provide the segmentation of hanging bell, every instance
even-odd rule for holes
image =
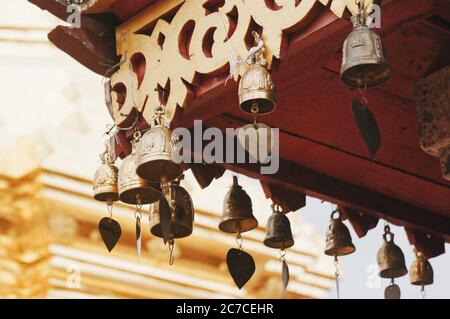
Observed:
[[[425,258],[421,252],[418,252],[416,260],[411,264],[410,269],[410,278],[411,284],[416,285],[422,286],[429,285],[433,284],[433,278],[434,276],[432,267],[429,261]]]
[[[243,76],[240,81],[239,88],[239,97],[240,109],[246,113],[254,115],[268,114],[274,111],[276,104],[274,83],[273,82],[270,74],[266,67],[257,63],[255,63],[250,65],[249,69]]]
[[[172,153],[174,145],[172,138],[172,132],[170,128],[163,123],[163,117],[164,111],[161,106],[154,112],[158,115],[155,121],[155,125],[146,132],[138,144],[137,149],[137,174],[141,177],[152,182],[168,181],[173,180],[180,176],[183,171],[180,165],[175,163],[172,157]]]
[[[95,173],[93,185],[94,197],[97,201],[106,202],[113,202],[118,200],[118,189],[117,185],[118,177],[118,169],[112,162],[106,150],[101,156],[102,163]]]
[[[257,227],[258,223],[252,212],[252,203],[250,198],[238,183],[238,179],[237,176],[233,176],[233,183],[224,200],[223,211],[223,215],[219,224],[219,229],[224,232],[231,233],[241,233],[249,231]]]
[[[353,24],[353,30],[347,38],[343,47],[343,60],[341,70],[341,78],[344,83],[351,87],[358,88],[363,88],[376,86],[382,84],[390,78],[391,74],[391,68],[384,55],[382,41],[379,35],[372,30],[367,25],[367,16],[361,5],[359,14],[350,18]]]
[[[383,278],[392,278],[390,279],[401,277],[407,274],[408,271],[405,265],[405,258],[401,248],[394,243],[394,234],[390,232],[390,226],[385,226],[384,242],[377,255],[377,260],[379,268],[379,276]]]
[[[334,211],[331,215],[330,225],[329,226],[326,235],[326,241],[325,254],[331,256],[342,256],[350,254],[355,251],[355,247],[352,241],[350,233],[346,225],[343,223],[338,211]]]
[[[159,200],[161,196],[161,192],[158,188],[157,184],[153,184],[146,180],[140,177],[136,173],[136,140],[132,142],[132,152],[128,157],[124,159],[120,167],[119,174],[119,198],[122,202],[134,205],[143,205],[153,203]]]
[[[292,235],[290,222],[286,215],[280,210],[273,207],[273,212],[269,218],[267,223],[266,230],[266,236],[263,242],[265,246],[271,248],[275,248],[279,249],[284,250],[293,246],[294,244],[294,240]]]
[[[192,234],[194,217],[194,210],[192,200],[188,192],[176,182],[170,182],[167,197],[170,207],[171,205],[170,214],[170,238],[174,239],[186,237]],[[160,217],[159,202],[150,205],[149,221],[151,233],[157,237],[163,238]]]

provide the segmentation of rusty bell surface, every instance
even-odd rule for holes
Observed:
[[[411,284],[416,285],[422,286],[429,285],[433,284],[434,279],[434,275],[432,267],[429,261],[420,253],[418,253],[416,260],[414,260],[410,267],[410,280]]]
[[[240,109],[246,113],[254,115],[268,114],[274,111],[276,105],[275,92],[275,88],[270,74],[266,67],[257,63],[255,63],[250,65],[249,69],[243,76],[240,81],[239,88],[239,97]]]
[[[152,182],[158,183],[163,180],[168,181],[174,180],[182,174],[182,170],[181,166],[175,163],[172,158],[172,152],[174,145],[172,138],[172,131],[160,122],[155,124],[151,129],[146,132],[138,144],[137,149],[137,174],[141,177]]]
[[[93,184],[94,198],[99,201],[106,202],[113,202],[118,200],[118,188],[117,184],[118,180],[118,168],[114,165],[110,159],[109,155],[105,152],[101,157],[102,163],[95,173],[94,178]]]
[[[166,197],[171,209],[170,237],[174,239],[186,237],[192,234],[194,218],[194,209],[191,197],[187,191],[176,182],[171,182],[169,186],[169,191]],[[151,233],[155,236],[163,238],[160,222],[159,202],[150,205],[149,220]]]
[[[159,200],[161,196],[161,193],[157,187],[157,184],[153,184],[146,180],[140,177],[136,173],[136,144],[134,140],[132,143],[132,153],[124,159],[120,167],[119,174],[119,198],[122,202],[135,205],[143,204],[142,205],[153,203]]]
[[[369,28],[366,23],[366,17],[361,13],[351,18],[353,25],[353,30],[347,38],[343,47],[343,58],[341,70],[341,78],[344,83],[351,87],[360,88],[377,86],[383,83],[389,79],[391,75],[391,68],[386,59],[384,54],[382,41],[379,35]]]
[[[241,233],[249,231],[257,227],[258,223],[252,212],[252,203],[250,198],[238,183],[238,179],[237,176],[233,176],[233,183],[224,200],[223,209],[223,214],[219,225],[219,229],[224,232],[231,233]]]
[[[408,273],[405,263],[405,258],[401,248],[394,243],[394,234],[390,232],[389,226],[385,226],[385,233],[383,236],[384,242],[377,255],[377,261],[379,268],[379,276],[383,278],[392,278],[390,279],[401,277]]]
[[[268,220],[266,228],[266,236],[264,240],[264,245],[271,248],[275,248],[284,250],[293,246],[294,244],[294,240],[292,234],[290,222],[287,216],[283,212],[278,210],[274,210]]]
[[[331,214],[330,224],[326,234],[326,241],[325,254],[331,256],[342,256],[350,254],[355,251],[355,247],[352,240],[349,230],[340,217],[339,212],[335,211]]]

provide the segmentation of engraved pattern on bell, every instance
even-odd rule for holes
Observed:
[[[182,187],[175,183],[170,183],[169,190],[167,197],[168,202],[171,204],[171,215],[170,234],[172,239],[183,238],[192,235],[194,218],[194,209],[191,197],[187,191]],[[159,206],[159,202],[150,205],[149,220],[150,230],[153,235],[161,238],[163,237],[160,223]]]
[[[416,285],[422,286],[429,285],[433,284],[434,279],[434,275],[432,267],[429,261],[424,257],[422,253],[418,252],[416,260],[414,260],[410,267],[410,280],[411,284]]]
[[[258,223],[252,212],[252,203],[250,198],[238,183],[237,176],[233,176],[233,183],[224,200],[223,209],[223,214],[219,225],[219,229],[224,232],[231,233],[241,233],[249,231],[257,227]]]
[[[383,236],[384,242],[377,255],[377,261],[379,268],[379,276],[383,278],[397,278],[406,275],[408,271],[405,265],[405,258],[401,248],[394,243],[394,234],[390,232],[389,226],[385,226],[385,233]]]
[[[243,76],[240,81],[239,88],[239,101],[241,110],[249,114],[253,114],[252,110],[253,106],[257,104],[258,110],[257,114],[268,114],[274,111],[276,106],[275,89],[274,83],[268,70],[264,66],[255,63],[251,65],[248,71]]]
[[[346,225],[343,223],[338,211],[334,211],[331,216],[330,224],[327,231],[326,236],[326,245],[324,253],[330,256],[342,256],[350,254],[355,251],[355,247],[352,241],[350,233]]]
[[[182,170],[181,166],[175,163],[172,158],[172,153],[174,145],[172,138],[172,132],[169,128],[162,125],[156,125],[146,132],[137,145],[137,174],[143,178],[150,181],[159,183],[162,179],[169,181],[175,179],[181,175],[183,170]]]
[[[118,189],[117,185],[118,179],[118,168],[114,165],[107,159],[106,153],[102,163],[95,173],[93,183],[94,198],[99,201],[106,202],[113,202],[118,200]]]
[[[360,88],[377,86],[383,83],[389,79],[392,73],[391,68],[385,57],[383,49],[382,41],[379,35],[369,28],[366,23],[364,18],[362,22],[360,16],[353,16],[352,21],[354,26],[353,30],[344,42],[343,51],[343,57],[341,71],[341,78],[344,83],[351,87]]]
[[[265,246],[272,248],[282,249],[283,250],[292,247],[294,244],[294,240],[292,235],[290,222],[287,216],[283,212],[278,210],[274,210],[268,220],[266,228],[266,236],[263,242]]]
[[[135,141],[132,144],[132,152],[128,157],[124,159],[120,167],[118,180],[119,182],[119,198],[122,202],[135,205],[139,204],[143,205],[153,203],[159,200],[161,196],[161,193],[157,184],[153,184],[146,180],[140,177],[136,173],[136,156]]]

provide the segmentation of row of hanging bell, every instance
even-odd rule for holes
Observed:
[[[294,245],[294,240],[292,234],[290,222],[288,218],[278,205],[272,205],[272,209],[273,211],[267,222],[266,231],[266,235],[264,241],[263,240],[264,245],[270,248],[279,249],[280,251],[280,255],[279,260],[281,261],[282,267],[281,275],[282,281],[282,293],[285,297],[289,281],[289,270],[288,265],[285,258],[286,250]]]
[[[238,184],[238,178],[235,174],[233,177],[233,183],[225,196],[223,206],[223,213],[219,225],[219,229],[224,232],[236,234],[237,249],[231,248],[228,252],[226,258],[228,269],[236,285],[241,289],[252,277],[256,269],[254,260],[250,254],[246,253],[243,249],[241,234],[257,228],[258,222],[253,214],[251,199],[242,187]]]
[[[342,219],[338,210],[332,212],[330,219],[330,223],[326,235],[326,244],[324,253],[329,256],[334,257],[335,271],[336,288],[337,298],[340,299],[340,290],[339,279],[340,273],[338,257],[347,255],[353,253],[356,249],[353,243],[349,230],[346,225],[342,221]]]

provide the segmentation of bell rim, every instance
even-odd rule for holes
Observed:
[[[290,238],[278,241],[275,241],[274,238],[266,238],[265,240],[264,238],[263,244],[267,247],[277,249],[287,249],[292,247],[295,243],[294,239]],[[278,243],[283,242],[280,244]]]
[[[276,103],[276,98],[274,93],[271,93],[269,97],[267,97],[267,91],[260,89],[256,89],[239,94],[239,109],[244,113],[253,115],[252,111],[251,113],[251,108],[247,109],[247,108],[243,106],[248,102],[250,102],[250,99],[246,99],[246,101],[242,101],[244,100],[244,95],[251,95],[252,99],[263,100],[267,100],[271,102],[272,106],[269,111],[261,112],[256,113],[259,115],[268,115],[274,112],[275,112],[276,108],[277,108]],[[265,94],[266,98],[255,96],[257,93],[261,93],[261,95]]]
[[[374,59],[369,63],[364,63],[365,66],[370,65],[382,65],[387,70],[388,74],[386,77],[381,80],[372,82],[370,84],[366,84],[366,88],[370,88],[378,86],[383,84],[387,82],[391,78],[392,74],[392,68],[389,63],[385,61],[381,61]],[[357,63],[358,61],[351,64],[343,64],[340,73],[340,77],[342,81],[348,86],[352,88],[356,88],[361,87],[357,81],[352,81],[348,79],[350,78],[345,76],[353,67],[361,66],[361,64]]]
[[[356,250],[356,248],[352,242],[351,245],[345,246],[339,246],[336,248],[325,248],[325,249],[324,253],[329,256],[345,256],[354,253]]]
[[[394,271],[390,269],[388,269],[380,270],[379,273],[378,273],[381,278],[386,278],[390,279],[395,278],[399,278],[404,276],[408,274],[408,270],[407,268],[402,266],[402,268],[397,269],[399,270]]]
[[[186,225],[178,224],[171,224],[171,230],[170,234],[172,239],[176,239],[185,238],[189,236],[193,233],[193,224],[191,228]],[[159,224],[159,223],[152,225],[150,222],[150,231],[152,235],[159,238],[163,238],[161,228]]]
[[[115,202],[119,200],[119,197],[117,187],[112,188],[114,187],[109,186],[109,187],[104,186],[97,188],[94,192],[94,199],[101,202]]]
[[[124,187],[119,192],[119,200],[124,203],[134,205],[140,204],[145,205],[154,203],[161,199],[161,193],[156,189],[150,186],[144,185],[143,187],[141,183],[131,183]],[[136,196],[138,193],[141,197],[139,202],[137,201]],[[136,187],[136,185],[137,184],[140,186]],[[152,194],[151,196],[148,194]]]
[[[258,226],[258,221],[253,217],[254,218],[248,217],[244,217],[240,218],[235,218],[228,220],[221,220],[221,221],[218,226],[220,231],[227,233],[237,233],[236,229],[235,229],[237,221],[241,224],[240,228],[240,232],[242,233],[250,231],[257,228]],[[241,223],[246,222],[244,225],[245,227]],[[231,225],[231,227],[227,226]]]
[[[136,170],[136,174],[140,177],[151,182],[159,183],[163,177],[168,181],[174,180],[180,176],[183,172],[182,166],[172,161],[173,160],[169,157],[154,159],[150,161],[144,161],[148,155],[139,159],[138,164]],[[157,173],[147,174],[147,172],[156,172],[158,171],[162,173]],[[163,175],[162,172],[170,172],[170,174]],[[165,168],[160,169],[162,165]]]

